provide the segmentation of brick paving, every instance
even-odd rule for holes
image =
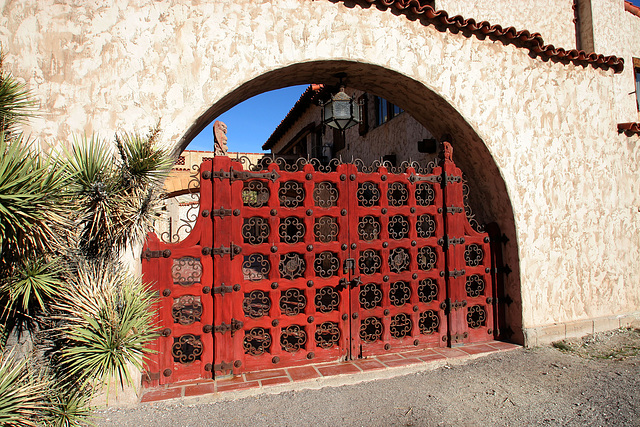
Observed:
[[[261,388],[346,374],[358,374],[382,369],[430,363],[474,355],[487,354],[520,348],[519,345],[495,341],[484,343],[455,348],[438,348],[386,354],[350,361],[325,363],[245,373],[234,377],[215,380],[201,380],[175,383],[145,390],[140,402],[150,402],[187,397],[209,395],[226,392]]]

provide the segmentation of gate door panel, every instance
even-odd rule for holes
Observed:
[[[213,284],[213,266],[211,257],[203,256],[203,248],[211,246],[213,237],[211,225],[201,214],[211,207],[211,182],[202,181],[198,218],[189,236],[179,243],[169,244],[161,242],[155,234],[150,234],[142,253],[142,266],[145,281],[153,284],[158,296],[158,308],[156,322],[160,331],[160,336],[150,347],[154,352],[147,361],[147,384],[154,385],[169,383],[184,380],[211,377],[209,372],[213,357],[213,337],[210,332],[213,321],[213,302],[208,294]],[[200,175],[211,169],[211,162],[204,162],[200,168]]]
[[[241,292],[233,294],[233,318],[239,327],[233,338],[235,373],[320,361],[336,360],[347,356],[349,331],[347,273],[343,268],[349,254],[347,245],[349,228],[347,212],[345,208],[348,192],[345,170],[349,165],[340,165],[337,170],[324,173],[316,171],[311,164],[289,169],[271,164],[267,171],[256,172],[244,171],[239,163],[231,163],[231,183],[229,187],[216,186],[214,205],[218,203],[219,188],[228,188],[231,192],[233,216],[226,217],[226,229],[230,231],[231,244],[239,248],[239,253],[220,271],[233,278],[232,282],[241,284]]]
[[[445,154],[443,179],[449,181],[445,187],[444,201],[445,229],[444,243],[446,247],[448,287],[449,298],[445,304],[448,313],[450,334],[450,344],[454,346],[464,343],[485,341],[493,339],[495,332],[493,307],[495,291],[492,270],[491,248],[489,234],[475,231],[471,226],[465,213],[462,171],[454,165],[451,158],[452,150],[450,144],[445,144]]]
[[[417,175],[413,167],[398,173],[390,173],[384,166],[366,172],[354,172],[356,178],[349,207],[351,223],[352,256],[356,259],[352,281],[351,302],[352,321],[351,334],[351,357],[364,357],[375,354],[409,348],[446,345],[447,323],[440,305],[446,298],[445,279],[439,273],[444,270],[445,258],[438,241],[444,234],[443,217],[436,211],[442,204],[442,189],[438,183],[439,169],[428,175]]]

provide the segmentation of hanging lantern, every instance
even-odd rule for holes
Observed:
[[[340,90],[337,94],[333,95],[329,101],[322,105],[322,123],[336,129],[343,131],[361,122],[360,105],[354,98],[348,96],[345,92],[345,87],[341,85]]]

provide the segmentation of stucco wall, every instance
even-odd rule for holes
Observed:
[[[466,18],[474,18],[476,22],[487,21],[495,25],[500,25],[505,28],[512,26],[520,30],[524,29],[541,34],[547,44],[551,44],[566,49],[576,49],[576,35],[574,22],[573,0],[546,0],[524,1],[500,0],[478,0],[474,1],[462,0],[436,0],[436,9],[446,10],[450,16],[460,15]]]
[[[514,318],[521,311],[524,329],[636,311],[640,306],[640,256],[639,221],[640,191],[638,138],[617,135],[616,123],[631,119],[620,111],[630,111],[623,95],[626,75],[614,75],[613,71],[532,58],[525,50],[501,42],[454,34],[375,8],[347,7],[342,2],[285,0],[247,0],[183,4],[177,1],[83,2],[65,6],[51,0],[5,2],[0,23],[0,41],[7,51],[6,67],[28,83],[41,103],[42,115],[28,126],[33,136],[52,144],[68,142],[74,134],[97,132],[107,136],[118,130],[143,129],[160,119],[166,141],[174,145],[185,144],[180,139],[190,128],[193,132],[236,103],[263,91],[293,84],[327,81],[338,71],[347,70],[354,86],[377,93],[409,111],[437,136],[450,132],[454,139],[456,161],[472,176],[478,200],[506,230],[511,243],[507,245],[507,260],[514,270],[506,283],[517,302],[510,307]],[[515,8],[504,3],[506,18],[495,21],[511,26]],[[539,1],[518,2],[518,12],[524,16],[523,8]],[[567,45],[546,36],[549,42]],[[506,194],[494,189],[505,186]]]

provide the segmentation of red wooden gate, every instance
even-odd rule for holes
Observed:
[[[292,165],[277,161],[257,170],[244,170],[242,164],[222,156],[204,162],[200,168],[201,196],[197,223],[186,240],[176,244],[164,244],[152,233],[142,255],[145,280],[154,282],[160,296],[158,320],[163,329],[149,365],[149,382],[155,384],[315,362],[361,357],[406,349],[454,345],[491,340],[496,335],[495,286],[496,268],[488,234],[473,230],[465,214],[462,174],[451,159],[451,146],[445,142],[444,160],[427,171],[417,165],[395,168],[335,162],[325,167],[316,162],[301,160]]]

